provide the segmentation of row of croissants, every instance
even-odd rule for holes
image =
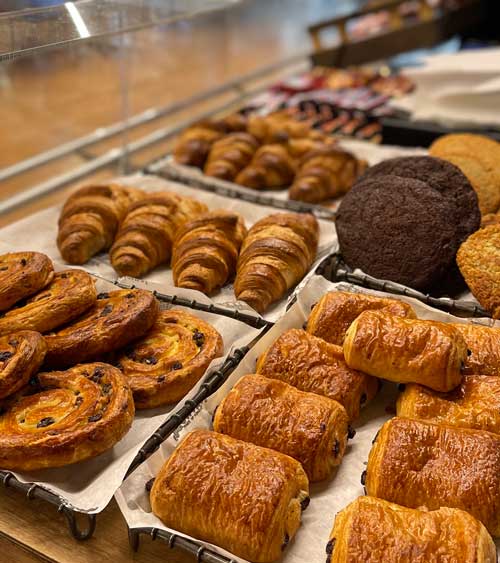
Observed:
[[[174,158],[180,164],[201,168],[206,175],[258,190],[271,190],[289,188],[289,199],[313,203],[318,203],[344,195],[366,168],[367,164],[347,151],[340,149],[333,138],[311,128],[309,123],[296,121],[286,114],[276,113],[265,117],[259,116],[246,117],[236,114],[220,120],[205,120],[186,129],[179,139],[174,150]]]
[[[85,264],[96,254],[109,250],[110,263],[119,275],[140,278],[158,266],[171,264],[174,282],[177,287],[192,289],[211,295],[235,277],[234,289],[236,297],[262,313],[302,279],[313,262],[317,251],[319,235],[318,221],[310,214],[276,213],[259,220],[248,231],[242,216],[235,211],[219,210],[209,211],[206,205],[194,199],[165,191],[146,193],[136,188],[119,185],[85,186],[69,197],[60,214],[57,244],[63,259],[70,264]]]

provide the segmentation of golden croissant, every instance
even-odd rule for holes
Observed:
[[[255,189],[261,190],[274,189],[286,187],[292,183],[295,173],[295,165],[293,160],[285,146],[278,144],[265,145],[258,149],[250,163],[237,176],[235,182],[241,185]]]
[[[243,132],[236,132],[225,136],[213,144],[204,168],[205,175],[229,181],[233,181],[241,170],[250,162],[259,145],[255,138],[247,133]]]

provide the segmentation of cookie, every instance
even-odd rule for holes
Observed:
[[[391,280],[423,291],[441,278],[453,263],[457,249],[456,228],[450,218],[450,204],[449,199],[425,183],[419,180],[391,175],[383,176],[368,177],[357,183],[341,202],[336,218],[336,226],[341,252],[347,264],[352,268],[360,268],[367,274],[382,279]]]
[[[500,224],[488,226],[476,232],[462,244],[457,254],[457,263],[464,278],[471,291],[482,306],[492,314],[493,318],[500,318]]]

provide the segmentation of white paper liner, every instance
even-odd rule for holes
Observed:
[[[151,511],[148,494],[145,489],[145,483],[154,477],[185,434],[196,428],[211,428],[212,415],[217,406],[241,377],[254,371],[257,359],[283,332],[291,328],[300,328],[307,319],[313,305],[328,291],[349,291],[398,299],[411,304],[420,318],[448,322],[459,322],[500,326],[500,322],[489,319],[461,319],[430,307],[414,299],[370,290],[344,283],[332,283],[319,276],[312,277],[299,295],[297,301],[286,314],[250,351],[220,389],[205,401],[177,432],[164,442],[158,451],[135,471],[122,485],[115,496],[121,510],[130,528],[153,527],[169,531],[191,539],[196,539],[164,526]],[[283,560],[289,563],[324,563],[326,546],[336,513],[364,493],[360,481],[374,437],[384,422],[395,415],[395,403],[398,392],[396,384],[385,381],[381,392],[362,412],[356,423],[356,436],[350,441],[344,458],[336,474],[331,480],[311,485],[311,504],[303,514],[302,524],[295,538],[286,549]],[[244,563],[245,561],[212,544],[196,540],[203,545],[222,555]],[[497,550],[500,554],[500,541],[497,541]]]
[[[23,473],[12,472],[19,481],[26,482],[33,482],[53,492],[69,505],[82,512],[95,513],[102,511],[107,505],[120,485],[133,459],[144,443],[168,417],[170,413],[185,402],[183,398],[178,404],[150,409],[137,410],[132,426],[124,438],[111,449],[92,459],[63,467]],[[231,318],[168,304],[161,302],[161,309],[177,308],[189,312],[211,324],[222,336],[224,344],[223,356],[212,361],[205,374],[189,394],[194,395],[208,374],[220,368],[229,354],[235,349],[249,344],[261,331]],[[198,300],[193,291],[166,287],[169,293],[175,292],[179,297]],[[107,292],[119,289],[110,282],[98,280],[96,284],[98,292]],[[212,303],[204,295],[204,303]]]
[[[0,253],[24,250],[38,251],[47,254],[57,264],[64,265],[56,244],[57,228],[61,205],[46,209],[8,226],[0,230]],[[248,229],[261,218],[281,211],[275,208],[251,203],[232,198],[222,196],[150,175],[135,174],[130,176],[120,177],[112,180],[122,184],[139,187],[149,192],[164,190],[192,197],[206,204],[210,210],[219,209],[233,210],[243,215]],[[313,272],[322,259],[326,257],[337,240],[334,224],[330,221],[318,220],[320,233],[317,257],[309,272]],[[107,252],[94,257],[87,263],[78,267],[111,281],[117,280],[118,276],[111,266]],[[228,284],[212,297],[214,303],[239,309],[249,310],[247,305],[236,300],[232,285]],[[171,269],[166,266],[160,266],[145,276],[144,280],[158,283],[162,285],[174,286]],[[270,307],[263,316],[266,320],[274,321],[284,313],[288,299],[294,292],[293,288],[285,297]],[[201,293],[196,292],[196,299],[200,298]]]

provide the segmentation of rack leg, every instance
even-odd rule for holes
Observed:
[[[134,529],[129,528],[128,531],[129,544],[131,549],[135,552],[137,552],[139,547],[140,541],[140,535],[138,531]]]
[[[84,541],[90,539],[95,531],[96,523],[96,514],[89,514],[79,513],[79,519],[85,521],[85,525],[82,529],[76,515],[76,512],[62,505],[59,510],[59,511],[63,513],[67,521],[69,529],[73,537],[79,541]]]

